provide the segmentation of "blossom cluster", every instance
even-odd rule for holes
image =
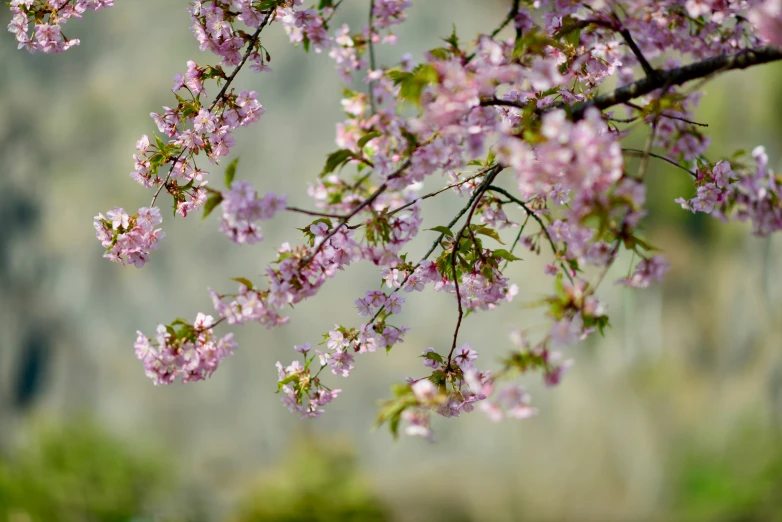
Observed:
[[[107,212],[105,216],[101,213],[93,219],[97,238],[106,250],[103,257],[122,264],[128,263],[140,268],[148,261],[150,252],[158,248],[158,242],[165,237],[165,232],[155,226],[162,224],[162,217],[158,208],[141,208],[137,214],[132,216],[128,215],[124,209],[117,207]]]
[[[280,362],[276,363],[278,374],[278,391],[284,394],[282,400],[289,411],[300,413],[303,418],[313,418],[321,415],[324,411],[321,407],[333,401],[342,390],[338,389],[330,389],[323,384],[318,377],[319,370],[314,377],[310,372],[310,365],[314,362],[314,357],[306,357],[311,348],[306,344],[294,348],[305,356],[305,364],[303,365],[298,361],[293,361],[290,366],[284,367]]]
[[[45,53],[61,53],[72,47],[80,44],[80,39],[67,39],[62,32],[62,25],[71,18],[81,18],[84,12],[90,9],[97,11],[103,8],[113,6],[114,0],[10,0],[12,19],[8,26],[8,30],[16,37],[19,50],[23,48],[32,53],[39,51]],[[33,33],[29,32],[29,24],[33,23]]]
[[[722,160],[709,167],[699,169],[695,184],[697,191],[695,196],[687,201],[683,198],[676,199],[684,209],[709,214],[724,221],[732,218],[741,221],[751,221],[754,233],[762,237],[782,229],[782,177],[776,174],[769,167],[768,157],[763,147],[758,147],[751,153],[755,164],[734,171],[728,161]]]
[[[257,222],[272,219],[274,215],[286,207],[286,198],[272,193],[266,194],[263,198],[259,198],[257,193],[248,182],[233,181],[230,190],[222,193],[222,205],[223,214],[220,227],[222,232],[233,241],[238,244],[251,244],[262,240],[263,238],[260,228]]]
[[[223,359],[234,352],[237,346],[231,332],[219,338],[212,332],[216,324],[212,316],[199,313],[192,324],[180,319],[169,325],[159,325],[154,339],[149,338],[141,332],[137,332],[137,339],[134,346],[137,358],[142,361],[146,374],[155,385],[172,384],[179,376],[183,383],[199,381],[210,377]]]

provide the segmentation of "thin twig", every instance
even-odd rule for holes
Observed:
[[[516,237],[509,250],[509,253],[512,254],[518,244],[519,243],[524,230],[530,218],[531,214],[528,212],[524,221],[521,225],[518,233]],[[507,267],[510,262],[508,258],[503,266],[503,270]]]
[[[547,239],[550,245],[555,258],[559,255],[557,247],[550,234],[547,227],[539,216],[524,202],[511,194],[503,188],[491,185],[488,190],[502,194],[521,207],[539,224],[541,231]],[[560,265],[571,283],[574,281],[569,269],[564,262],[560,260]]]
[[[496,192],[508,197],[511,201],[517,204],[527,212],[527,214],[537,221],[541,229],[548,240],[554,254],[557,255],[558,250],[548,231],[547,227],[539,216],[523,201],[517,198],[504,189],[504,188],[492,185],[488,187],[488,191]]]
[[[397,170],[388,177],[386,181],[380,186],[368,197],[347,215],[341,218],[339,222],[324,238],[315,248],[312,253],[302,260],[300,267],[306,266],[324,247],[334,235],[354,217],[365,208],[369,205],[388,188],[388,182],[400,176],[412,163],[408,158]]]
[[[690,120],[680,116],[668,114],[662,111],[661,116],[670,119],[678,120],[689,124],[704,127],[708,127],[708,124],[698,122]],[[644,111],[644,108],[641,106],[631,102],[624,102],[624,105],[640,111]]]
[[[416,264],[413,268],[404,278],[398,287],[393,290],[389,295],[393,295],[401,289],[414,272],[423,262],[429,258],[444,238],[445,234],[441,233],[432,244],[430,248],[420,260]],[[479,194],[477,187],[466,204],[447,225],[449,229],[455,225],[461,218],[472,206]],[[502,171],[504,167],[500,165],[493,165],[487,174],[495,172],[498,174]],[[383,304],[368,323],[372,324],[379,316],[385,308]]]
[[[376,68],[376,63],[374,45],[373,39],[374,35],[373,27],[375,0],[370,0],[369,21],[368,31],[369,31],[368,43],[370,59],[370,75],[374,73]],[[375,84],[374,80],[370,80],[369,85],[369,95],[372,114],[375,115],[377,111],[374,93],[374,88]]]
[[[325,213],[303,209],[291,206],[286,206],[285,210],[298,213],[314,216],[325,217],[330,218],[341,219],[344,217],[339,214],[335,214]]]
[[[490,37],[493,39],[512,21],[514,21],[520,10],[520,0],[513,0],[512,6],[508,14],[501,24],[490,33]],[[473,52],[464,59],[464,64],[468,63],[474,59],[477,52]],[[516,25],[516,40],[519,40],[522,36],[521,29]]]
[[[324,27],[328,28],[328,23],[330,22],[337,10],[344,0],[338,0],[334,5],[332,8],[332,12],[331,13],[324,21]]]
[[[489,171],[488,170],[483,170],[465,179],[442,188],[436,191],[431,192],[397,208],[387,213],[388,216],[393,215],[421,201],[438,195],[443,192],[463,185],[477,178],[485,175]]]
[[[640,156],[644,154],[648,154],[648,156],[664,161],[686,172],[697,179],[697,173],[690,170],[673,160],[661,155],[654,153],[650,152],[646,153],[647,152],[637,149],[627,148],[623,148],[622,151],[633,155]]]

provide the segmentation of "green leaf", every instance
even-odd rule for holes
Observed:
[[[211,213],[223,200],[222,192],[215,192],[209,197],[204,205],[204,212],[203,219],[206,219]]]
[[[382,132],[378,131],[374,131],[364,136],[359,140],[357,144],[359,149],[363,149],[364,146],[370,141],[375,138],[382,136]]]
[[[397,74],[394,80],[400,87],[400,92],[399,97],[405,100],[419,105],[422,92],[426,86],[437,81],[438,77],[436,70],[431,64],[421,64],[411,73]]]
[[[237,157],[226,167],[225,172],[225,181],[226,187],[230,189],[235,176],[239,158]]]
[[[336,169],[349,161],[354,155],[353,151],[346,149],[341,149],[330,154],[328,157],[324,168],[320,174],[320,178],[332,173]]]
[[[455,49],[459,49],[459,41],[455,24],[453,24],[452,32],[449,37],[442,39],[447,43],[451,45]]]
[[[425,358],[441,363],[443,363],[443,357],[439,354],[435,352],[431,352],[421,356],[419,356]]]
[[[566,42],[576,47],[579,45],[580,41],[581,29],[578,28],[581,21],[571,16],[567,16],[562,19],[562,26],[558,32],[563,35]]]
[[[453,233],[448,227],[444,226],[439,226],[429,229],[430,230],[438,232],[448,237],[452,238],[454,237]]]
[[[386,72],[386,76],[390,79],[397,85],[405,81],[413,76],[413,73],[401,70],[402,69],[391,69]]]
[[[391,419],[389,423],[389,427],[390,431],[395,439],[398,438],[398,434],[399,426],[401,418],[401,413],[400,415],[396,415]]]
[[[449,59],[451,56],[451,51],[448,49],[440,47],[441,48],[436,48],[429,50],[429,54],[436,59],[444,61]]]
[[[493,250],[492,256],[504,259],[508,261],[513,261],[520,260],[522,259],[514,255],[508,251],[504,249]]]
[[[282,388],[283,386],[299,379],[299,376],[296,374],[291,374],[286,377],[282,380],[278,382],[278,393]]]
[[[236,277],[238,278],[231,278],[231,280],[235,281],[243,285],[249,289],[247,290],[252,290],[253,288],[253,283],[249,280],[245,278],[241,277]]]
[[[501,239],[497,231],[491,228],[484,226],[475,229],[474,232],[479,235],[484,235],[490,237],[495,240],[501,244],[504,244]]]

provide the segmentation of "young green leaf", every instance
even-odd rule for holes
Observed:
[[[219,192],[215,192],[209,197],[204,205],[204,212],[203,219],[206,219],[211,213],[223,200],[223,195]]]
[[[430,230],[438,232],[448,237],[453,238],[454,236],[453,232],[447,227],[445,226],[439,226],[429,229]]]
[[[374,131],[366,135],[359,139],[357,144],[359,149],[363,149],[364,146],[370,141],[375,138],[382,136],[382,132],[378,131]]]
[[[239,158],[235,158],[225,169],[225,181],[226,187],[230,189],[235,176]]]
[[[248,290],[252,290],[253,288],[253,283],[249,280],[245,278],[241,277],[236,277],[238,278],[231,278],[231,280],[238,282],[248,288]]]
[[[352,150],[346,149],[341,149],[331,153],[328,157],[322,172],[320,173],[320,177],[323,177],[333,172],[339,167],[344,165],[350,159],[355,156]]]

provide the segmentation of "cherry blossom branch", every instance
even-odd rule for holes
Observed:
[[[453,240],[453,250],[451,254],[452,273],[455,289],[458,310],[457,323],[454,331],[451,349],[449,353],[446,367],[446,371],[450,371],[453,353],[455,350],[460,328],[464,315],[461,296],[456,268],[457,264],[457,257],[460,247],[460,241],[465,232],[469,230],[472,218],[475,211],[480,203],[481,199],[499,173],[501,169],[496,169],[489,174],[475,191],[470,209],[464,224]],[[473,242],[475,240],[473,235]]]
[[[410,272],[404,277],[399,286],[392,291],[390,295],[393,295],[401,289],[413,273],[424,261],[428,259],[440,244],[445,237],[445,234],[441,233],[432,244],[430,248],[420,260],[416,264]],[[471,196],[466,204],[454,217],[446,226],[449,228],[453,227],[472,206],[479,194],[478,189],[476,189]],[[489,174],[494,173],[498,174],[505,168],[500,165],[493,165],[485,174]],[[371,319],[370,324],[374,322],[385,308],[383,304]]]
[[[275,11],[271,10],[267,15],[253,34],[248,41],[247,48],[240,62],[226,79],[226,83],[219,92],[210,106],[209,111],[211,112],[217,104],[225,95],[228,89],[241,69],[242,69],[249,57],[252,53],[259,38],[261,33],[274,15]]]
[[[157,189],[153,196],[150,207],[154,207],[157,199],[163,188],[167,186],[174,168],[181,158],[187,149],[183,149],[183,150],[174,160],[166,176],[166,177]]]
[[[538,112],[546,112],[553,109],[570,109],[571,119],[575,121],[582,119],[587,109],[593,107],[603,110],[619,104],[625,104],[633,99],[647,94],[665,86],[676,86],[717,73],[746,68],[782,60],[782,50],[772,47],[764,47],[740,51],[734,54],[726,54],[710,58],[681,67],[667,70],[656,70],[655,76],[648,77],[587,101],[572,105],[560,101]],[[504,106],[522,109],[527,108],[527,103],[518,101],[493,98],[487,98],[480,101],[480,106]]]
[[[525,202],[509,193],[508,191],[501,187],[492,185],[488,187],[488,191],[496,192],[508,197],[511,201],[517,204],[528,213],[527,214],[537,221],[542,231],[548,240],[553,252],[555,256],[558,254],[558,250],[548,231],[547,227],[542,220]]]
[[[240,62],[226,79],[226,82],[218,93],[209,107],[209,113],[213,110],[219,102],[223,100],[227,91],[255,48],[261,33],[274,15],[275,11],[272,10],[268,13],[254,33],[250,37],[247,42],[247,48]],[[172,172],[178,162],[187,149],[186,148],[176,157],[165,178],[154,194],[151,202],[150,207],[154,207],[157,199],[163,188],[167,186],[169,180]]]
[[[333,228],[315,248],[311,254],[302,260],[301,267],[305,266],[321,251],[331,238],[335,236],[342,227],[346,225],[349,221],[369,205],[388,188],[388,182],[400,176],[412,163],[411,159],[407,159],[395,172],[388,176],[387,180],[353,210],[347,215],[341,218],[339,223]]]
[[[657,70],[657,74],[652,77],[648,77],[617,89],[612,92],[572,106],[561,102],[554,104],[549,108],[563,108],[572,107],[571,118],[575,121],[582,119],[586,110],[593,107],[603,110],[618,104],[622,104],[635,98],[642,96],[667,85],[672,86],[680,85],[696,79],[704,78],[713,74],[737,69],[741,69],[782,60],[782,50],[772,47],[759,48],[742,50],[734,54],[726,54],[710,58],[681,67],[662,71]],[[523,104],[517,102],[517,107],[523,107]]]

